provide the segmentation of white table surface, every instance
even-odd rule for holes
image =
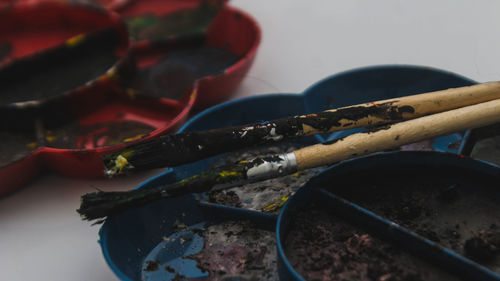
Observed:
[[[232,1],[232,5],[242,8],[256,18],[263,31],[263,39],[255,62],[249,74],[232,98],[268,93],[285,92],[299,93],[316,81],[335,73],[362,66],[381,64],[410,64],[425,65],[449,70],[482,82],[500,79],[500,17],[500,0],[424,0],[412,1],[390,0],[325,0],[321,1],[261,0]],[[51,174],[43,175],[20,191],[0,199],[0,280],[18,281],[37,280],[63,281],[74,280],[118,280],[106,264],[97,241],[99,228],[81,220],[75,211],[79,204],[79,196],[93,190],[92,185],[105,190],[123,190],[132,188],[142,181],[163,170],[160,169],[113,180],[78,180]]]

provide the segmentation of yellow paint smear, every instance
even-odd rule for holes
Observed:
[[[124,142],[128,142],[131,141],[141,138],[146,135],[144,134],[140,134],[136,135],[136,136],[124,139]]]
[[[219,173],[219,176],[223,177],[224,179],[224,177],[235,176],[240,176],[240,173],[235,171],[223,171]]]
[[[69,47],[74,47],[78,45],[84,41],[86,36],[85,34],[79,34],[67,40],[66,41],[66,45]]]
[[[276,210],[284,205],[289,198],[291,196],[283,196],[278,202],[272,203],[269,205],[264,207],[263,210],[269,212],[275,211]]]
[[[137,93],[137,91],[131,88],[127,88],[125,91],[125,92],[130,99],[134,99],[136,97]]]
[[[124,157],[122,155],[118,155],[115,161],[115,165],[120,171],[128,165],[128,160]]]
[[[113,67],[109,69],[106,74],[107,74],[110,79],[118,80],[119,78],[119,76],[116,70],[116,67]]]
[[[27,148],[28,147],[32,149],[36,148],[37,146],[37,142],[31,142],[27,144]]]

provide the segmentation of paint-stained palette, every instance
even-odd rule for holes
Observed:
[[[187,33],[191,28],[197,36],[172,36],[172,30],[159,28],[155,34],[164,34],[167,41],[151,40],[129,45],[129,30],[137,30],[121,21],[128,18],[80,1],[12,1],[1,11],[4,24],[0,31],[0,79],[9,82],[1,85],[0,108],[0,134],[3,140],[0,149],[0,195],[8,193],[28,182],[43,169],[50,169],[69,176],[84,177],[102,177],[104,169],[100,157],[104,154],[123,147],[127,143],[148,139],[177,129],[185,120],[196,102],[199,89],[217,89],[216,97],[205,96],[205,102],[214,103],[222,99],[237,86],[250,66],[260,39],[260,30],[253,19],[219,1],[180,1],[162,1],[161,8],[155,10],[172,25],[179,21],[178,14],[183,14],[185,9],[204,12],[207,5],[215,5],[202,28],[188,24],[182,30]],[[153,7],[148,1],[140,1],[149,8],[144,10],[132,4],[123,13],[142,12]]]
[[[197,195],[196,200],[188,195],[179,201],[157,202],[107,219],[100,232],[101,244],[106,259],[113,270],[122,280],[159,280],[160,276],[168,280],[185,277],[207,278],[213,280],[221,280],[225,278],[247,278],[267,276],[269,280],[277,280],[277,258],[271,261],[266,253],[275,253],[276,240],[267,238],[267,231],[274,225],[276,217],[289,197],[319,171],[312,171],[311,174],[296,174],[285,178],[256,183],[223,191]],[[409,66],[383,66],[355,70],[332,76],[314,85],[302,95],[288,94],[257,96],[229,102],[211,108],[197,115],[184,126],[181,131],[204,130],[320,111],[332,107],[345,106],[373,100],[387,99],[399,96],[473,84],[471,80],[441,70]],[[147,188],[176,181],[198,173],[210,166],[233,161],[238,157],[261,155],[260,149],[249,149],[232,154],[215,157],[171,169],[142,184],[137,188]],[[463,132],[428,141],[424,144],[416,144],[401,149],[422,150],[432,150],[458,152],[455,142],[462,143]],[[271,146],[272,152],[315,143],[334,140],[347,134],[334,133],[321,136],[308,137],[283,147]],[[250,252],[240,250],[250,230],[256,230],[254,247]],[[219,231],[222,226],[228,228],[224,231]],[[248,226],[250,220],[254,225]]]

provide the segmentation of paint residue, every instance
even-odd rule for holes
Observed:
[[[246,184],[226,190],[210,191],[208,201],[215,203],[272,213],[278,213],[285,202],[294,192],[298,188],[306,183],[310,178],[319,173],[322,169],[319,168],[296,173],[282,177],[263,181],[255,183]],[[211,164],[217,166],[235,162],[241,159],[263,158],[272,153],[276,154],[293,151],[299,147],[297,144],[284,143],[279,145],[266,146],[258,148],[249,149],[245,151],[238,152],[217,160]]]
[[[51,147],[68,149],[77,148],[84,148],[86,149],[114,145],[122,143],[127,140],[134,140],[145,136],[157,128],[135,121],[121,121],[119,122],[104,122],[83,126],[73,122],[61,127],[56,128],[52,130],[55,137],[54,141],[46,144],[46,146]],[[126,153],[121,156],[127,158]]]
[[[498,178],[486,175],[479,176],[462,168],[456,167],[452,168],[440,166],[429,165],[410,167],[385,167],[378,171],[359,171],[355,174],[347,174],[335,177],[335,186],[329,190],[335,194],[362,206],[373,212],[399,224],[418,234],[458,253],[465,256],[475,256],[474,249],[480,248],[480,243],[474,243],[482,239],[481,233],[488,230],[491,234],[490,227],[500,221],[500,197],[493,191],[497,189],[494,183],[498,182]],[[490,259],[479,259],[481,264],[495,271],[500,273],[500,255]],[[466,245],[469,240],[469,245],[472,252],[468,251]],[[483,190],[477,187],[484,186]]]
[[[21,160],[28,156],[32,152],[38,147],[35,135],[25,134],[21,133],[5,132],[0,132],[0,138],[2,142],[0,146],[0,168]]]
[[[206,30],[209,26],[217,13],[223,1],[201,1],[201,4],[195,9],[185,9],[168,13],[164,15],[156,15],[152,13],[146,13],[134,16],[124,17],[129,29],[130,35],[135,41],[139,41],[146,40],[156,42],[154,41],[180,40],[203,36]]]
[[[407,253],[400,248],[376,237],[355,226],[348,223],[337,217],[325,208],[311,204],[298,213],[285,240],[285,252],[289,261],[294,269],[298,271],[305,280],[323,280],[327,281],[334,280],[356,281],[389,280],[395,281],[412,280],[416,281],[445,280],[458,280],[445,272]]]
[[[221,74],[229,67],[238,61],[239,57],[231,53],[221,49],[203,44],[190,46],[182,46],[182,48],[166,51],[166,55],[153,65],[145,68],[140,71],[134,83],[133,87],[140,93],[151,96],[160,97],[165,97],[177,100],[184,96],[194,85],[196,79]]]
[[[249,222],[241,221],[226,221],[228,222],[215,223],[207,227],[202,233],[205,240],[204,248],[201,252],[188,258],[197,260],[200,269],[209,273],[207,280],[278,280],[276,258],[276,244],[274,233],[260,229]]]
[[[74,46],[69,46],[43,52],[31,57],[20,59],[13,63],[8,65],[0,70],[0,81],[2,81],[2,95],[0,95],[0,104],[6,104],[37,100],[43,100],[53,98],[84,85],[88,82],[101,76],[117,62],[118,58],[114,51],[118,44],[119,38],[116,31],[107,29],[95,33]]]

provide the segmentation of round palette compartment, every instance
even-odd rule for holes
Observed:
[[[197,79],[199,84],[199,97],[195,105],[198,110],[223,101],[235,90],[251,67],[261,40],[261,30],[257,23],[249,14],[228,5],[223,1],[206,1],[194,0],[184,1],[170,0],[166,1],[150,0],[132,2],[119,12],[127,24],[131,33],[134,48],[137,52],[149,54],[151,61],[158,61],[156,71],[182,72],[189,78]]]

